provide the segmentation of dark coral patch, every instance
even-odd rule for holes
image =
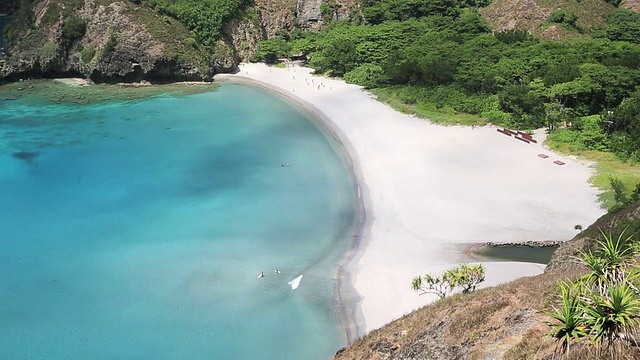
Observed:
[[[14,152],[12,155],[14,158],[27,161],[30,161],[36,158],[39,154],[39,152],[38,152],[19,151],[21,152]]]

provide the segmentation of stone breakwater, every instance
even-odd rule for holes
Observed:
[[[481,246],[504,247],[553,247],[560,246],[565,241],[554,241],[550,240],[548,241],[534,241],[512,242],[487,242],[480,244]]]

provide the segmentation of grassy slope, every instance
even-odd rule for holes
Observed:
[[[599,189],[604,190],[600,197],[604,207],[608,208],[614,204],[613,193],[610,187],[609,175],[623,182],[629,194],[635,189],[636,184],[640,183],[640,167],[634,163],[622,161],[613,154],[608,152],[603,152],[591,150],[582,150],[567,144],[557,144],[549,141],[544,143],[554,150],[567,154],[575,155],[582,159],[594,162],[596,171],[590,182]]]

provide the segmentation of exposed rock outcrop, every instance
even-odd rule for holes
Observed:
[[[234,57],[239,61],[244,62],[248,61],[253,55],[258,47],[259,41],[266,38],[266,35],[263,27],[253,18],[246,17],[241,19],[232,19],[226,26],[225,30],[228,40],[235,51]]]
[[[208,53],[178,21],[168,16],[161,16],[152,9],[128,0],[86,0],[82,1],[34,1],[29,10],[29,15],[20,17],[23,24],[13,29],[11,39],[6,46],[6,56],[0,60],[0,83],[28,77],[84,76],[96,82],[133,82],[137,81],[164,82],[183,80],[209,80],[215,72],[229,72],[235,70],[239,61],[248,61],[255,54],[260,40],[271,39],[290,34],[297,28],[309,30],[319,30],[324,26],[323,12],[332,19],[354,19],[359,12],[361,0],[255,0],[253,5],[229,21],[224,29],[224,35],[212,53]],[[64,25],[72,17],[79,17],[87,28],[82,36],[70,40],[64,38]],[[3,8],[14,11],[20,0],[9,0],[2,3]]]
[[[297,0],[297,11],[298,19],[302,27],[309,29],[318,30],[322,27],[323,21],[321,10],[321,4],[324,2],[321,0]]]
[[[26,77],[44,77],[66,75],[84,76],[96,82],[133,82],[137,81],[168,82],[183,80],[209,80],[214,72],[234,68],[236,64],[231,51],[221,50],[210,64],[204,60],[203,52],[194,41],[189,41],[190,35],[176,20],[167,17],[161,18],[149,8],[139,6],[127,1],[115,1],[111,3],[92,0],[87,0],[79,8],[71,9],[49,1],[36,3],[33,9],[33,25],[22,30],[18,41],[7,45],[7,55],[0,65],[0,79],[11,80]],[[80,18],[86,26],[85,34],[69,43],[63,36],[64,24],[71,17]]]

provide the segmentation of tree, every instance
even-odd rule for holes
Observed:
[[[436,295],[440,298],[444,298],[451,289],[451,284],[445,275],[441,276],[434,276],[427,274],[423,276],[416,276],[412,281],[412,289],[415,291],[419,291],[421,295],[429,293],[432,293]]]
[[[622,346],[622,341],[631,340],[630,334],[637,328],[638,323],[637,318],[640,313],[640,300],[637,295],[629,285],[625,283],[609,286],[607,294],[603,295],[599,294],[593,294],[585,298],[586,306],[583,307],[585,313],[584,317],[584,323],[591,329],[590,334],[593,343],[599,343],[609,349],[612,355],[622,350],[615,345]]]
[[[459,266],[446,272],[445,275],[450,281],[452,288],[460,287],[463,293],[468,293],[474,291],[479,284],[485,280],[485,271],[483,265],[479,264],[475,265],[471,265],[464,263]]]
[[[485,280],[485,270],[483,264],[471,265],[464,263],[446,271],[440,276],[435,276],[428,274],[421,276],[416,276],[412,281],[412,290],[420,292],[420,295],[431,293],[435,294],[441,298],[445,297],[448,293],[459,287],[463,294],[475,291],[477,285]]]
[[[614,193],[614,199],[619,206],[622,206],[628,202],[628,198],[624,186],[623,182],[617,178],[613,177],[609,174],[609,179],[610,185]]]
[[[69,49],[73,42],[81,38],[85,35],[86,31],[86,24],[83,19],[76,15],[73,15],[66,18],[63,25],[62,30],[62,45],[65,49]]]
[[[636,43],[640,43],[640,14],[630,10],[624,9],[614,9],[605,14],[606,22],[606,32],[608,39],[616,41],[626,41]]]

